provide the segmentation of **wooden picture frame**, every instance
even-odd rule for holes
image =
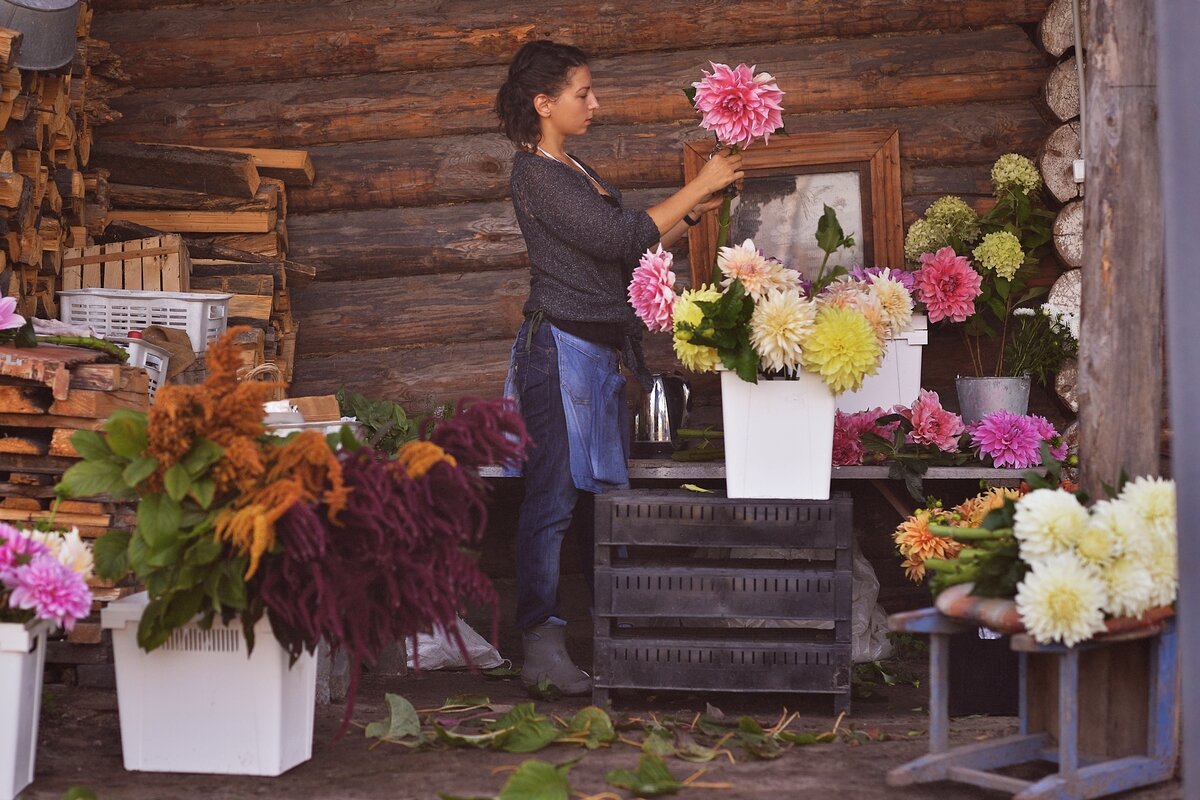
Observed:
[[[862,251],[863,265],[901,267],[904,263],[904,247],[898,130],[888,129],[841,132],[776,135],[768,145],[756,144],[742,153],[746,176],[744,188],[758,177],[854,172],[858,175],[858,189],[861,200],[863,229],[859,231],[844,226],[846,234],[853,234]],[[688,240],[692,286],[710,282],[718,229],[718,213],[705,214],[701,223],[689,229]],[[712,149],[712,142],[701,141],[684,144],[684,174],[687,181],[695,179]],[[734,229],[729,244],[739,243]],[[816,227],[807,234],[811,239]]]

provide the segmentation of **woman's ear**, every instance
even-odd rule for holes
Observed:
[[[536,112],[540,117],[549,118],[554,101],[554,99],[545,94],[539,94],[534,97],[533,102]]]

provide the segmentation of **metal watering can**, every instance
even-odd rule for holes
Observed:
[[[668,455],[676,449],[678,430],[685,425],[691,405],[691,388],[679,374],[654,373],[651,388],[643,397],[633,413],[632,455],[636,457],[647,457]]]

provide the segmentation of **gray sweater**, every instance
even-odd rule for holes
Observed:
[[[622,208],[620,191],[583,164],[612,197],[604,198],[583,174],[564,164],[519,150],[514,156],[510,185],[517,219],[525,240],[531,264],[530,293],[523,310],[527,315],[539,311],[552,318],[567,321],[623,324],[628,333],[640,339],[640,326],[627,300],[627,285],[642,253],[661,239],[656,225],[644,210]]]

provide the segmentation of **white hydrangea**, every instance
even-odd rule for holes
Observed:
[[[1088,512],[1070,492],[1048,489],[1041,489],[1029,493],[1018,501],[1015,512],[1013,532],[1020,545],[1020,556],[1028,562],[1072,549],[1088,521]]]

